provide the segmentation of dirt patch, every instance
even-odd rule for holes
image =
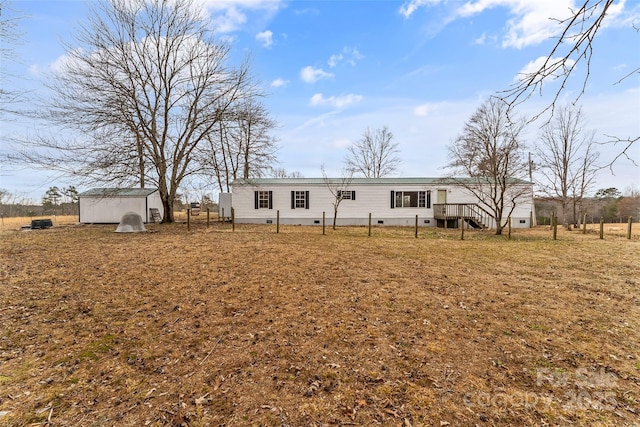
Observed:
[[[300,426],[343,425],[434,426],[455,425],[630,425],[640,416],[640,242],[612,236],[600,241],[596,235],[559,231],[559,240],[553,241],[548,229],[518,230],[511,240],[471,230],[461,242],[457,230],[420,230],[420,238],[414,238],[413,229],[376,228],[370,238],[365,228],[341,228],[322,237],[320,227],[282,227],[278,235],[274,226],[240,226],[232,233],[228,224],[214,223],[207,229],[201,220],[187,234],[185,224],[147,226],[151,233],[117,235],[111,226],[82,226],[54,228],[30,233],[4,232],[0,244],[0,424],[10,426],[35,425]]]

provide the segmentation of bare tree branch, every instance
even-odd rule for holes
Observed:
[[[334,198],[333,205],[334,210],[333,215],[333,223],[332,230],[336,229],[337,218],[339,206],[344,199],[351,199],[351,191],[347,190],[353,179],[353,170],[349,168],[342,169],[341,178],[329,178],[326,173],[324,166],[322,164],[321,169],[324,183]]]
[[[623,138],[615,136],[609,135],[604,135],[610,140],[601,142],[597,143],[603,145],[612,145],[615,147],[621,145],[622,149],[618,151],[618,152],[612,161],[607,164],[600,167],[600,169],[608,168],[612,174],[616,175],[613,170],[613,166],[617,160],[623,157],[630,161],[636,166],[638,166],[636,160],[629,155],[629,151],[635,143],[636,143],[640,140],[640,136]]]
[[[384,127],[374,130],[367,128],[360,140],[349,147],[349,151],[345,160],[348,169],[352,169],[354,174],[361,174],[365,177],[370,178],[377,178],[387,176],[395,172],[400,163],[398,156],[398,143],[393,142],[393,135],[385,125]]]
[[[536,148],[536,153],[538,161],[538,173],[543,177],[539,183],[544,193],[548,195],[551,199],[560,201],[562,221],[567,226],[578,223],[578,209],[589,188],[593,185],[598,169],[595,163],[599,154],[594,149],[594,131],[585,131],[584,126],[584,117],[581,109],[568,106],[563,106],[558,108],[553,119],[542,127],[538,138],[540,142]],[[572,210],[570,219],[568,209],[571,206]]]
[[[206,148],[200,152],[200,161],[206,169],[207,174],[215,178],[216,184],[221,192],[229,192],[232,181],[239,178],[247,179],[261,177],[271,170],[276,158],[277,145],[275,139],[270,135],[270,131],[276,126],[276,122],[272,119],[264,105],[253,98],[249,98],[240,102],[232,107],[220,122],[216,131],[207,136]]]
[[[72,141],[53,138],[39,138],[31,142],[22,153],[24,160],[94,180],[123,181],[147,180],[157,185],[164,207],[163,222],[173,222],[173,202],[181,182],[187,177],[203,173],[206,168],[199,155],[211,135],[218,131],[220,122],[230,117],[229,113],[240,101],[258,94],[257,88],[251,84],[249,64],[245,62],[236,67],[228,66],[230,45],[214,41],[209,24],[192,0],[101,0],[96,3],[91,16],[80,28],[75,43],[66,45],[67,59],[50,86],[55,96],[44,119],[69,131],[77,137]]]
[[[560,84],[559,88],[553,92],[552,100],[540,111],[529,120],[534,121],[549,112],[547,123],[552,120],[560,97],[564,92],[571,78],[582,79],[580,90],[573,100],[574,106],[585,93],[591,74],[591,63],[594,51],[594,41],[604,27],[604,21],[616,0],[583,0],[577,9],[573,10],[567,19],[554,19],[562,29],[553,47],[542,64],[536,70],[522,75],[518,82],[509,89],[499,92],[498,96],[506,102],[511,110],[531,98],[534,93],[542,94],[544,84],[552,80],[559,80]],[[612,137],[609,143],[615,145],[623,144],[623,149],[606,167],[612,169],[613,165],[619,158],[624,157],[633,161],[627,154],[630,147],[638,141],[638,136]],[[618,84],[634,75],[640,73],[639,66],[613,84]],[[635,31],[640,32],[640,28],[634,26]]]
[[[525,119],[511,119],[508,115],[508,104],[497,98],[491,98],[481,105],[466,123],[463,132],[449,147],[450,160],[447,166],[454,174],[461,174],[471,179],[459,180],[460,184],[476,197],[492,214],[496,227],[496,234],[500,235],[509,217],[522,198],[532,196],[528,186],[525,181],[520,180],[526,176],[528,169],[528,161],[525,157],[523,144],[520,139],[520,134],[525,124]]]
[[[579,65],[584,64],[585,68],[583,81],[581,89],[574,102],[578,101],[585,91],[590,74],[593,51],[593,40],[601,28],[607,12],[615,0],[586,0],[577,10],[573,10],[570,17],[562,20],[555,19],[563,29],[554,46],[543,63],[538,69],[522,75],[518,83],[508,90],[502,91],[498,95],[507,102],[510,109],[526,101],[536,92],[542,94],[543,84],[549,80],[560,79],[560,87],[555,93],[552,101],[540,112],[530,120],[535,120],[550,109],[552,114],[559,98],[565,89],[569,79],[578,69]]]
[[[10,114],[17,113],[16,103],[21,99],[21,95],[18,91],[6,89],[8,81],[18,77],[7,72],[4,64],[9,61],[16,61],[15,45],[19,44],[21,40],[21,35],[18,29],[18,23],[22,17],[18,15],[11,7],[11,3],[7,0],[0,0],[0,99],[0,116],[4,119],[6,115]]]

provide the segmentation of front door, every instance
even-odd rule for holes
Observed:
[[[440,204],[445,204],[447,203],[446,198],[447,200],[447,190],[437,190],[437,203]]]

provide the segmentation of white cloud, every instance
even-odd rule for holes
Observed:
[[[637,27],[638,20],[640,20],[640,3],[634,1],[633,6],[627,7],[627,0],[621,0],[614,3],[608,8],[606,17],[603,23],[603,27]]]
[[[41,72],[39,65],[35,64],[33,64],[29,66],[28,71],[30,75],[34,76],[38,76],[42,73]]]
[[[349,58],[347,60],[348,63],[354,66],[357,60],[360,60],[364,58],[364,54],[363,56],[356,48],[351,48],[345,47],[343,51],[347,54],[349,54]]]
[[[273,44],[273,35],[272,31],[268,30],[261,32],[256,35],[256,40],[258,40],[263,46],[268,48],[269,47]]]
[[[309,83],[313,83],[319,80],[323,79],[332,78],[334,75],[321,69],[315,68],[311,66],[307,66],[302,69],[300,73],[300,77],[304,82]]]
[[[247,18],[245,13],[235,7],[231,7],[224,10],[219,14],[215,14],[212,18],[213,24],[214,22],[216,32],[221,33],[226,33],[235,31],[247,22]]]
[[[473,44],[479,45],[483,45],[485,43],[486,39],[486,33],[481,33],[483,34],[479,37],[473,40]]]
[[[319,15],[320,13],[319,9],[315,8],[305,8],[301,9],[295,8],[294,10],[293,8],[293,13],[298,16],[308,15],[315,16]],[[299,1],[296,5],[300,4],[300,2]]]
[[[472,44],[477,45],[483,45],[487,43],[495,43],[497,40],[497,36],[493,35],[487,35],[487,34],[483,32],[482,35],[473,40],[472,39]]]
[[[236,31],[248,22],[247,12],[260,12],[261,18],[268,19],[281,9],[283,2],[280,0],[196,0],[211,14],[211,18],[216,28],[216,32],[221,33],[226,33]]]
[[[340,61],[343,59],[343,55],[341,54],[333,54],[329,59],[328,64],[331,68],[335,67],[338,63]]]
[[[332,68],[338,65],[343,60],[349,64],[355,67],[357,61],[362,59],[365,57],[355,48],[345,46],[340,53],[335,54],[331,55],[328,61],[328,65]]]
[[[536,45],[550,38],[559,36],[564,26],[557,21],[568,18],[578,8],[576,4],[582,4],[582,0],[578,1],[574,0],[468,0],[452,12],[454,17],[461,18],[468,18],[482,13],[488,10],[499,7],[507,9],[510,17],[506,23],[505,31],[502,37],[502,46],[520,49],[529,46]],[[603,27],[625,25],[630,26],[640,20],[640,9],[637,5],[629,6],[627,0],[621,0],[611,5],[607,12]],[[408,19],[419,8],[448,4],[443,0],[411,0],[405,2],[398,12]],[[485,34],[474,40],[474,44],[482,44],[487,40]]]
[[[409,18],[415,11],[421,7],[425,6],[429,6],[436,5],[442,1],[440,0],[411,0],[404,3],[401,7],[399,11],[405,18]]]
[[[437,105],[431,104],[426,103],[428,104],[423,104],[418,106],[414,108],[413,112],[415,116],[421,117],[425,117],[429,115],[437,109]]]
[[[364,98],[360,95],[350,94],[336,97],[332,96],[325,98],[323,94],[319,93],[313,95],[310,101],[310,105],[313,106],[329,105],[335,108],[342,108],[353,103],[359,102]]]
[[[65,53],[61,55],[52,62],[49,66],[49,70],[54,73],[61,73],[65,72],[68,68],[74,64],[75,62],[71,56]],[[80,51],[81,55],[84,52]]]
[[[273,88],[282,87],[288,85],[289,81],[281,78],[278,78],[271,82],[270,87],[275,87]]]
[[[338,138],[334,140],[333,141],[331,145],[335,148],[342,149],[349,147],[351,145],[351,141],[347,138]]]
[[[477,0],[468,2],[458,9],[458,16],[463,17],[469,17],[496,7],[505,7],[513,17],[507,21],[507,30],[502,42],[502,47],[514,47],[519,49],[531,45],[535,45],[559,33],[561,27],[555,19],[564,19],[570,15],[574,0],[538,0],[534,1],[526,0]]]
[[[616,71],[622,71],[626,69],[628,65],[626,63],[622,63],[615,66],[613,66],[613,70]]]

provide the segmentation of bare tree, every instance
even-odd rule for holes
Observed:
[[[271,176],[274,178],[303,178],[304,176],[298,171],[286,172],[288,171],[284,168],[278,167],[280,168],[272,168],[271,171]]]
[[[24,216],[28,216],[30,211],[32,211],[36,206],[36,202],[23,194],[12,193],[5,189],[0,188],[0,216],[3,217]]]
[[[277,147],[276,140],[268,133],[276,126],[276,122],[272,119],[263,104],[254,99],[247,99],[232,108],[226,115],[225,120],[219,121],[216,131],[207,136],[208,148],[199,154],[202,158],[202,162],[210,170],[210,174],[215,177],[216,183],[221,192],[228,192],[232,181],[239,178],[247,179],[264,176],[268,172],[275,161]]]
[[[621,198],[618,203],[618,213],[622,219],[627,219],[628,221],[629,216],[637,221],[640,216],[640,190],[634,183],[625,188],[624,193],[624,197]]]
[[[105,182],[131,182],[136,176],[145,175],[147,180],[158,186],[164,209],[163,222],[173,222],[173,201],[183,179],[201,173],[203,169],[197,154],[218,124],[240,100],[255,95],[247,61],[234,68],[228,65],[229,45],[215,41],[210,30],[211,24],[191,0],[100,0],[86,23],[79,29],[76,45],[66,45],[67,60],[52,86],[56,98],[47,119],[74,132],[75,139],[59,138],[36,138],[31,146],[21,152],[22,158],[46,168],[66,171],[78,176]]]
[[[640,197],[640,189],[637,184],[632,183],[624,189],[624,196],[627,197],[631,197],[636,198]]]
[[[12,10],[10,2],[6,0],[0,0],[0,63],[3,64],[0,68],[0,80],[3,84],[0,84],[0,115],[4,116],[7,113],[16,113],[15,102],[19,99],[20,95],[16,90],[7,90],[7,79],[16,77],[7,73],[4,63],[11,60],[15,60],[16,56],[14,47],[20,40],[20,34],[18,28],[18,23],[21,18]]]
[[[449,147],[450,160],[447,166],[454,174],[462,174],[471,178],[458,181],[482,203],[492,215],[496,228],[496,235],[500,235],[509,217],[517,205],[523,198],[532,196],[529,188],[522,179],[526,177],[529,162],[525,157],[524,146],[520,139],[520,134],[525,124],[525,119],[511,120],[508,115],[508,105],[497,98],[491,98],[482,104],[465,124],[463,132]]]
[[[595,149],[595,143],[589,143],[584,151],[579,169],[578,179],[574,180],[571,186],[572,205],[574,222],[575,225],[578,212],[584,211],[584,206],[583,202],[587,194],[587,192],[595,183],[597,171],[601,169],[595,165],[599,154]]]
[[[270,116],[264,105],[253,99],[249,99],[242,104],[238,112],[237,121],[238,126],[237,133],[237,138],[242,156],[242,178],[247,179],[254,177],[263,177],[271,167],[276,158],[277,145],[275,138],[268,133],[276,126],[276,123]]]
[[[573,102],[576,103],[586,90],[588,81],[591,75],[591,62],[594,50],[594,41],[599,33],[604,27],[604,22],[614,3],[624,3],[616,0],[584,0],[579,3],[577,8],[571,10],[570,16],[565,19],[555,19],[562,30],[553,47],[545,60],[538,69],[522,75],[516,84],[508,90],[502,92],[498,95],[507,102],[511,108],[529,99],[533,94],[538,93],[542,94],[543,85],[551,80],[560,80],[560,85],[553,95],[550,103],[537,115],[532,118],[533,121],[546,112],[550,111],[552,117],[554,111],[558,106],[558,101],[565,90],[571,77],[582,78],[581,89]],[[635,164],[634,160],[628,154],[631,146],[640,139],[640,135],[620,136],[608,136],[609,141],[605,142],[622,148],[608,166],[611,167],[615,161],[621,157],[625,157]],[[640,66],[620,78],[616,84],[640,72]],[[635,31],[640,31],[637,26]]]
[[[322,164],[321,169],[323,177],[323,181],[333,197],[333,221],[332,230],[336,229],[337,218],[339,206],[343,200],[353,199],[353,191],[347,190],[353,179],[353,170],[348,168],[343,169],[340,178],[329,178],[326,173],[324,166]]]
[[[584,117],[581,109],[568,106],[563,106],[558,108],[552,120],[542,127],[539,136],[539,142],[536,148],[538,163],[538,171],[542,178],[539,183],[544,193],[551,198],[560,202],[562,220],[567,228],[571,224],[577,224],[578,207],[590,186],[594,183],[597,172],[597,168],[595,164],[598,154],[595,150],[594,131],[585,131],[584,126]],[[568,210],[572,208],[570,218]]]
[[[354,174],[361,174],[365,177],[370,178],[377,178],[387,176],[395,172],[400,163],[398,155],[398,143],[393,143],[393,135],[385,125],[384,127],[374,130],[367,128],[360,139],[348,148],[349,151],[345,160],[348,169],[352,169]]]

